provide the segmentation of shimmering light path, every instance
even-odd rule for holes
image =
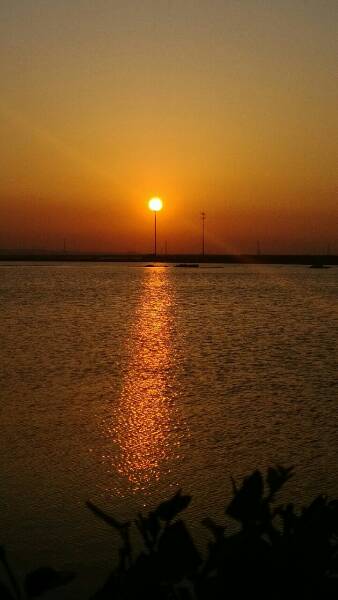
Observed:
[[[161,474],[170,470],[171,460],[178,455],[180,442],[178,432],[179,418],[177,404],[176,366],[178,357],[172,326],[173,316],[172,289],[167,269],[163,268],[144,269],[144,280],[140,299],[127,341],[128,366],[123,379],[121,392],[117,406],[113,408],[112,420],[107,429],[117,450],[112,460],[116,470],[122,478],[128,480],[134,490],[143,489],[160,478]]]

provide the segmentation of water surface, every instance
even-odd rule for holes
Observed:
[[[43,264],[0,264],[1,350],[1,509],[4,528],[3,540],[22,569],[44,562],[75,567],[87,562],[89,572],[96,572],[111,542],[110,532],[85,511],[84,502],[88,497],[121,518],[171,495],[180,486],[195,498],[187,514],[193,528],[207,511],[221,518],[225,495],[230,494],[229,475],[240,478],[256,467],[263,468],[275,462],[296,466],[296,475],[288,488],[288,497],[304,501],[320,491],[338,495],[338,459],[337,412],[338,268],[316,271],[305,267],[228,265],[223,268],[178,269],[171,267],[147,268],[139,265]]]

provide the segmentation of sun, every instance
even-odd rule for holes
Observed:
[[[149,209],[156,212],[160,211],[163,207],[163,203],[160,197],[154,197],[149,200],[148,205]]]

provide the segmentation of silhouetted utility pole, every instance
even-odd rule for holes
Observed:
[[[205,254],[205,224],[206,214],[203,210],[201,213],[202,225],[202,256],[206,255]]]
[[[156,211],[154,211],[154,255],[156,258],[157,254],[157,226],[156,215]]]

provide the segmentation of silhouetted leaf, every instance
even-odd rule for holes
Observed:
[[[202,524],[211,531],[214,536],[216,540],[223,538],[225,530],[225,527],[218,524],[214,522],[214,520],[208,517],[202,520]]]
[[[131,600],[144,598],[148,600],[169,600],[165,588],[166,586],[162,584],[159,571],[157,558],[155,554],[147,554],[141,552],[127,573],[124,579],[121,594],[117,598],[125,600]]]
[[[241,486],[237,491],[233,499],[230,503],[226,511],[230,516],[244,524],[261,518],[262,516],[263,505],[262,504],[264,487],[263,480],[261,473],[257,470],[251,475],[245,478]]]
[[[158,557],[160,573],[165,580],[174,581],[178,581],[184,577],[189,577],[197,568],[201,562],[201,558],[189,533],[183,521],[179,520],[166,528],[160,538],[158,546]]]
[[[0,580],[0,596],[1,600],[15,600],[15,598],[12,594],[8,587],[2,582]]]
[[[4,570],[11,585],[11,587],[14,592],[14,597],[19,599],[21,597],[21,593],[20,586],[15,575],[11,566],[7,558],[6,551],[4,547],[0,545],[0,560],[3,566]]]
[[[193,598],[192,593],[186,588],[188,587],[179,587],[175,590],[176,592],[176,596],[177,600],[193,600]]]
[[[285,506],[280,506],[275,510],[275,514],[280,516],[282,520],[283,526],[283,535],[287,536],[291,535],[294,531],[297,524],[299,518],[295,511],[295,507],[293,503],[290,503]]]
[[[270,490],[270,498],[271,500],[278,491],[279,491],[286,481],[292,477],[293,467],[285,468],[279,465],[275,467],[269,467],[266,479],[268,485]]]
[[[116,598],[119,590],[119,584],[118,579],[115,574],[116,573],[111,573],[107,580],[101,588],[92,596],[91,596],[90,600],[105,600],[109,598],[111,599]]]
[[[155,512],[158,517],[165,522],[169,522],[175,518],[178,514],[188,506],[191,500],[191,496],[183,496],[180,489],[171,499],[162,503],[158,507]]]
[[[145,517],[139,513],[136,521],[136,525],[138,528],[142,537],[144,543],[149,550],[153,549],[160,531],[161,527],[159,520],[155,511],[151,511],[147,517]]]
[[[70,572],[57,571],[50,567],[41,567],[27,574],[25,581],[25,590],[28,598],[33,598],[41,595],[47,591],[67,584],[74,579],[75,575]]]
[[[328,507],[330,512],[330,520],[332,529],[332,533],[336,536],[338,536],[338,500],[333,500],[328,503]]]
[[[114,527],[117,531],[121,532],[121,531],[129,528],[131,524],[129,521],[125,522],[120,522],[113,517],[109,515],[99,508],[93,503],[91,501],[87,501],[86,504],[89,509],[99,518],[109,525],[109,526]]]
[[[158,517],[155,511],[151,511],[148,516],[147,518],[143,519],[143,523],[145,528],[152,538],[153,539],[155,540],[161,528],[158,519]]]

